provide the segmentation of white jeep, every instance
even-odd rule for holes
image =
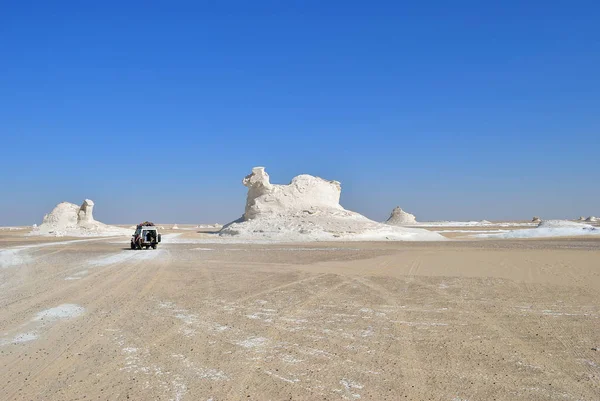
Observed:
[[[132,236],[130,245],[131,249],[147,249],[151,247],[156,250],[158,243],[162,242],[161,241],[161,234],[159,234],[157,228],[153,223],[146,222],[141,224],[137,225],[135,233]]]

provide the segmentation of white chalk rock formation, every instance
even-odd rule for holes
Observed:
[[[177,224],[176,224],[174,225],[173,225],[172,229],[174,230],[178,230],[179,228]]]
[[[80,207],[72,203],[66,202],[62,202],[57,205],[50,213],[44,216],[42,224],[37,228],[41,233],[45,229],[63,229],[74,228],[77,226],[78,214]]]
[[[532,222],[535,223],[540,223],[542,220],[539,218],[541,217],[535,216],[532,218]]]
[[[288,213],[293,212],[308,212],[320,209],[330,209],[339,211],[344,209],[339,205],[341,190],[340,182],[334,181],[328,181],[321,178],[308,175],[300,175],[294,178],[289,185],[274,185],[270,183],[269,176],[262,167],[255,167],[250,175],[244,178],[243,183],[248,189],[248,196],[244,216],[244,220],[250,220],[260,215],[275,215],[282,212]]]
[[[66,202],[59,203],[50,213],[44,216],[42,224],[38,226],[34,226],[30,234],[31,235],[66,236],[102,236],[125,235],[130,235],[130,231],[122,228],[111,226],[98,222],[93,219],[93,212],[94,202],[88,199],[86,199],[81,206]]]
[[[563,220],[546,220],[541,222],[536,228],[528,229],[511,230],[506,232],[487,234],[475,234],[474,237],[489,238],[534,238],[557,237],[582,236],[591,235],[600,235],[600,230],[592,225]]]
[[[218,223],[213,223],[215,224],[200,224],[195,227],[195,228],[202,229],[219,229],[223,227],[223,225]]]
[[[600,220],[596,217],[594,216],[590,216],[584,220],[587,222],[597,222]]]
[[[245,211],[241,218],[224,226],[218,235],[231,236],[242,239],[291,241],[340,240],[443,240],[442,235],[426,230],[392,226],[375,222],[357,213],[346,210],[339,204],[341,189],[340,183],[308,175],[298,175],[287,185],[271,184],[268,175],[263,167],[257,167],[241,181],[248,189]]]
[[[581,228],[592,227],[586,224],[575,222],[567,220],[544,220],[538,224],[538,228],[561,228],[565,227],[576,228]]]
[[[581,221],[585,221],[585,217],[583,216],[581,216],[576,220]]]
[[[78,212],[78,224],[83,225],[90,224],[94,224],[93,213],[94,202],[88,199],[85,199]]]
[[[417,223],[415,216],[403,210],[398,206],[393,209],[393,210],[390,216],[386,222],[386,224],[401,226],[409,225],[413,225]]]

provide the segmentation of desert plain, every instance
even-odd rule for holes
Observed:
[[[156,250],[129,250],[128,237],[74,238],[30,237],[25,229],[0,230],[0,400],[275,400],[600,400],[600,238],[596,236],[518,240],[465,238],[471,228],[436,230],[451,240],[422,242],[368,241],[247,243],[214,239],[215,235],[192,226],[180,226],[178,230],[163,230],[163,241]]]

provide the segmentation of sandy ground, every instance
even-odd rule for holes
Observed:
[[[167,235],[159,250],[129,251],[127,238],[86,240],[25,238],[19,230],[0,233],[0,400],[391,400],[600,400],[600,238],[505,241],[450,241],[443,243],[204,244],[194,229],[176,237]]]

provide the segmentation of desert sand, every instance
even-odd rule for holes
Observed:
[[[27,230],[0,230],[0,400],[285,400],[554,400],[600,400],[600,238],[596,236],[527,240],[468,239],[431,242],[381,242],[233,243],[181,224],[178,231],[166,230],[159,250],[129,251],[127,238],[55,238],[26,236]],[[461,231],[482,229],[462,227]]]
[[[36,227],[7,227],[0,230],[0,400],[403,400],[599,400],[600,394],[600,231],[597,221],[585,222],[542,220],[538,222],[443,221],[420,222],[397,207],[386,225],[340,206],[341,183],[308,175],[297,176],[288,184],[271,184],[265,169],[258,166],[241,182],[249,188],[243,217],[227,225],[158,224],[163,240],[157,250],[129,250],[130,225],[110,226],[93,220],[91,200],[81,204],[61,203]]]

